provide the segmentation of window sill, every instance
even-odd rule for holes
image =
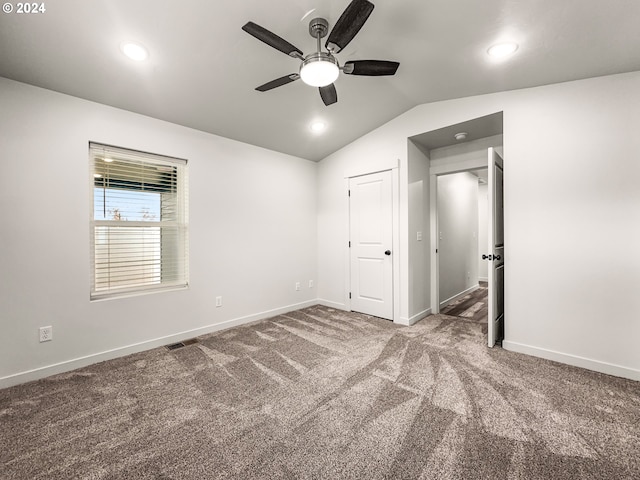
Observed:
[[[175,285],[159,287],[155,287],[122,291],[115,291],[100,293],[90,293],[90,302],[98,302],[126,298],[135,297],[153,294],[175,291],[188,290],[189,288],[189,284],[183,285]]]

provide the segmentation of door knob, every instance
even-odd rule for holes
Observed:
[[[482,257],[483,260],[492,260],[492,255],[489,255],[483,254]]]
[[[387,256],[391,255],[391,251],[389,250],[387,250],[384,252]]]
[[[494,258],[494,260],[499,260],[497,261],[501,260],[501,256],[500,255],[496,255],[492,258]]]

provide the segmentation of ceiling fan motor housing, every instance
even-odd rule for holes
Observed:
[[[327,35],[328,31],[328,23],[326,19],[318,17],[311,20],[309,24],[309,31],[310,35],[314,38],[323,38]]]

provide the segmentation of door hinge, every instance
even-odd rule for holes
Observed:
[[[350,190],[348,190],[348,195],[350,198]]]
[[[348,245],[350,249],[351,247],[351,243],[349,240]]]
[[[349,299],[351,299],[351,292],[349,292]]]

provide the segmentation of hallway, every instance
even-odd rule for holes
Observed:
[[[462,319],[474,321],[487,324],[488,312],[488,286],[487,282],[480,281],[478,289],[448,305],[442,308],[441,313],[447,315],[459,317]]]

